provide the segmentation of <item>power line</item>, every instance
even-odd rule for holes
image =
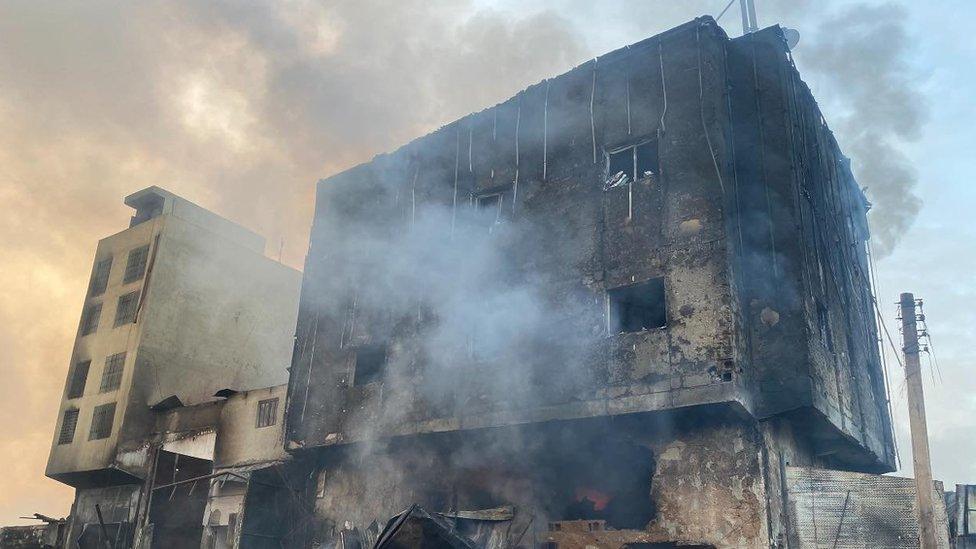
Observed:
[[[735,2],[737,0],[730,0],[723,10],[721,11],[717,17],[715,17],[715,21],[718,22],[731,7]]]

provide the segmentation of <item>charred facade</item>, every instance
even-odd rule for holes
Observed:
[[[319,182],[288,391],[285,446],[317,463],[309,480],[316,522],[304,525],[309,544],[354,528],[361,532],[414,503],[445,513],[514,506],[513,516],[502,537],[512,546],[552,542],[568,548],[600,535],[608,547],[675,542],[713,546],[766,547],[790,537],[783,507],[787,464],[872,472],[893,470],[894,453],[883,371],[878,356],[867,250],[867,203],[816,103],[797,72],[778,26],[730,40],[711,18],[702,18],[589,62],[521,92],[503,104],[463,118],[384,156]]]

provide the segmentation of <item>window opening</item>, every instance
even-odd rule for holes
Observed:
[[[387,357],[385,346],[368,346],[360,348],[356,352],[356,360],[354,378],[354,385],[363,385],[381,380]]]
[[[114,324],[115,327],[121,326],[125,324],[134,323],[136,319],[136,315],[140,291],[137,290],[119,297]]]
[[[102,305],[101,303],[96,303],[85,308],[82,319],[81,334],[82,336],[94,333],[98,327]]]
[[[79,409],[69,409],[64,412],[60,432],[59,430],[58,445],[69,444],[73,441],[74,434],[76,429],[79,412]]]
[[[276,414],[279,401],[279,398],[266,399],[259,401],[257,414],[256,425],[257,428],[272,426],[276,424]]]
[[[134,249],[129,252],[124,276],[123,283],[129,283],[141,279],[145,272],[149,250],[149,244]]]
[[[102,393],[108,392],[116,390],[120,387],[123,370],[126,356],[125,352],[114,354],[106,358],[101,380],[100,391]]]
[[[635,332],[650,329],[667,327],[666,300],[664,282],[663,278],[655,278],[643,283],[621,287],[609,291],[609,326],[611,335],[622,332]]]
[[[71,378],[69,385],[67,397],[69,399],[78,398],[83,396],[87,381],[87,377],[89,372],[91,361],[88,360],[76,363]]]
[[[116,403],[110,403],[95,407],[93,414],[89,436],[89,440],[94,440],[107,438],[111,435],[116,407]]]
[[[90,288],[90,296],[97,296],[103,294],[106,290],[113,259],[109,257],[97,262],[92,278]]]

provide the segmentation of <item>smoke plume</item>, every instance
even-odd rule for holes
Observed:
[[[889,254],[914,221],[922,205],[921,199],[915,192],[919,175],[903,150],[904,146],[918,140],[927,118],[927,110],[921,87],[924,82],[909,65],[912,41],[906,28],[907,13],[899,5],[857,5],[843,9],[820,23],[815,40],[797,48],[797,58],[805,78],[816,82],[825,93],[818,98],[825,102],[827,121],[837,134],[841,147],[851,159],[856,178],[873,204],[870,218],[874,248],[880,256]]]

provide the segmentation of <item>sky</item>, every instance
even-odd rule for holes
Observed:
[[[223,2],[45,2],[9,0],[0,5],[0,417],[8,418],[0,435],[0,524],[25,523],[16,517],[36,512],[60,516],[68,513],[73,491],[43,475],[96,241],[126,227],[129,213],[121,197],[152,184],[161,186],[267,236],[269,254],[300,269],[307,245],[316,181],[512,95],[529,84],[703,14],[718,15],[726,0],[583,0],[461,0]],[[923,358],[934,476],[948,483],[976,482],[976,374],[967,343],[976,339],[976,226],[969,206],[976,203],[976,188],[968,180],[973,141],[976,44],[968,29],[976,4],[961,0],[920,3],[832,0],[757,0],[760,26],[779,23],[801,31],[795,58],[874,205],[871,216],[878,275],[878,301],[896,347],[900,347],[894,304],[902,290],[922,296],[936,361]],[[899,455],[909,475],[911,462],[904,387],[891,348],[887,351]],[[742,33],[735,6],[719,21],[732,36]]]

